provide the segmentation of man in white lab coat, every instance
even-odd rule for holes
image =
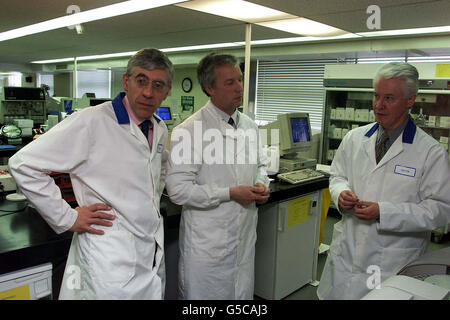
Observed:
[[[122,81],[125,92],[121,93],[112,101],[74,113],[14,155],[9,161],[11,172],[19,187],[41,215],[58,234],[68,230],[74,232],[60,293],[59,299],[160,299],[164,298],[165,270],[163,248],[163,223],[159,210],[160,197],[163,188],[168,154],[165,150],[168,134],[166,125],[154,112],[170,92],[174,73],[172,64],[163,53],[155,49],[142,49],[130,59]],[[60,191],[48,173],[53,171],[69,173],[76,198],[79,207],[73,209],[62,199]]]
[[[425,252],[430,238],[430,231],[450,223],[450,169],[448,155],[438,142],[414,124],[407,111],[413,106],[418,89],[418,73],[416,68],[406,63],[391,63],[381,67],[374,79],[373,108],[377,122],[350,131],[344,138],[338,149],[331,166],[330,191],[334,202],[342,215],[342,220],[335,224],[330,250],[321,279],[317,294],[320,299],[360,299],[386,279],[395,274],[404,266]]]
[[[243,91],[242,74],[236,59],[232,56],[211,54],[202,59],[197,69],[199,81],[203,90],[210,98],[205,106],[173,130],[171,141],[171,152],[166,187],[171,200],[175,203],[183,205],[180,227],[179,295],[181,299],[252,299],[254,284],[254,264],[257,218],[256,203],[265,203],[269,196],[269,183],[265,168],[265,158],[262,153],[257,126],[249,117],[236,110],[241,104]]]

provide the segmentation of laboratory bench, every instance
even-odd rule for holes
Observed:
[[[50,262],[52,263],[53,275],[52,279],[53,283],[53,297],[57,298],[72,237],[72,233],[70,231],[60,234],[56,234],[39,214],[36,210],[28,206],[26,201],[16,202],[5,200],[0,201],[0,220],[0,275],[35,266]]]
[[[1,200],[0,206],[0,229],[0,275],[49,262],[53,265],[52,275],[53,289],[53,299],[57,299],[72,238],[72,232],[69,231],[61,234],[56,234],[34,208],[27,206],[27,202],[13,202],[6,200]],[[280,281],[270,267],[274,267],[282,249],[273,247],[261,249],[260,246],[271,242],[281,244],[281,240],[266,238],[274,233],[265,229],[279,228],[279,222],[281,218],[280,209],[291,201],[306,196],[311,196],[316,219],[309,219],[309,223],[301,223],[307,230],[308,236],[297,230],[298,226],[284,228],[285,231],[291,230],[303,237],[311,238],[311,244],[307,246],[311,256],[309,260],[314,259],[316,248],[318,233],[318,222],[317,211],[321,206],[321,200],[319,194],[324,189],[328,188],[328,176],[296,185],[278,181],[271,182],[270,186],[271,194],[267,203],[259,207],[258,239],[256,248],[255,293],[262,278],[264,283],[274,282],[274,287]],[[161,201],[161,212],[164,217],[166,264],[166,299],[177,299],[178,253],[178,232],[181,207],[170,202],[164,194]],[[276,299],[280,296],[271,294],[259,293],[260,298]],[[305,272],[309,278],[314,277],[314,271],[312,266],[308,266]],[[283,268],[291,269],[295,274],[303,271],[289,268],[289,264]],[[290,242],[288,247],[295,248],[295,243]],[[292,232],[286,232],[287,237],[292,237]],[[289,256],[295,256],[294,252],[290,252]],[[257,266],[265,265],[263,270]],[[278,266],[278,270],[283,270]]]

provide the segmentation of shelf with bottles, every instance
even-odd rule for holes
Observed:
[[[444,149],[449,150],[450,120],[450,94],[431,94],[419,93],[417,97],[414,105],[410,110],[410,115],[417,125],[440,143]]]

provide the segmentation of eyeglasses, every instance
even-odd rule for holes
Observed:
[[[147,77],[138,75],[139,76],[131,77],[136,83],[139,88],[148,88],[149,85],[151,85],[152,89],[158,92],[161,92],[165,90],[165,89],[168,85],[162,81],[154,80],[156,81],[150,81]]]

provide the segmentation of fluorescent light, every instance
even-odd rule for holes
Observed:
[[[256,24],[267,27],[288,32],[302,35],[307,36],[337,36],[341,35],[348,34],[348,32],[325,24],[308,19],[304,18],[294,18],[292,19],[288,19],[256,23]]]
[[[181,4],[177,4],[177,6],[216,15],[247,22],[252,23],[265,21],[276,20],[291,18],[295,18],[295,16],[276,10],[263,6],[249,2],[240,0],[193,0]]]
[[[48,60],[33,61],[30,63],[41,64],[47,64],[54,63],[65,62],[74,61],[74,57],[71,57],[69,58],[52,59]]]
[[[401,35],[424,34],[437,33],[450,32],[450,26],[443,26],[439,27],[417,28],[408,29],[390,30],[367,32],[356,33],[358,34],[358,35],[366,37],[390,36]]]
[[[349,32],[308,19],[303,18],[283,12],[242,0],[195,0],[180,4],[177,4],[177,6],[208,13],[259,25],[287,32],[309,36],[334,36],[346,34]]]
[[[130,52],[115,53],[109,54],[97,55],[85,56],[77,57],[77,61],[90,60],[103,59],[119,57],[126,57],[134,55],[137,51],[132,51]]]
[[[136,12],[173,4],[182,2],[187,0],[130,0],[123,2],[76,13],[27,26],[7,31],[0,33],[0,41],[8,40],[42,32],[93,21]]]
[[[218,48],[235,47],[244,45],[245,43],[238,42],[235,42],[231,43],[222,43],[203,45],[190,46],[180,47],[168,48],[164,49],[160,49],[161,51],[166,52],[188,51],[193,50],[200,50]]]

